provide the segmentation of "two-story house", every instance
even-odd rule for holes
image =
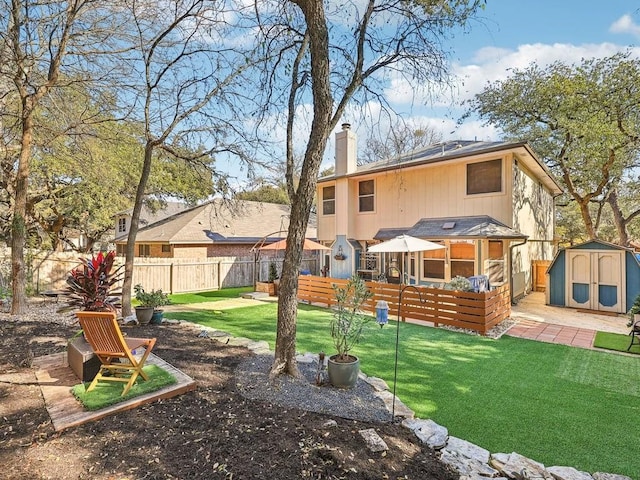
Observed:
[[[324,262],[332,277],[345,278],[357,272],[366,277],[377,278],[382,274],[390,281],[403,281],[413,284],[443,284],[458,276],[488,275],[491,285],[511,283],[512,299],[522,295],[530,286],[532,260],[552,260],[554,253],[554,197],[561,193],[561,188],[527,143],[460,141],[448,141],[396,157],[358,166],[356,155],[356,134],[344,123],[342,131],[336,134],[335,174],[319,179],[317,188],[318,208],[318,240],[333,248],[325,257]],[[443,244],[444,249],[415,253],[371,254],[368,247],[400,234],[405,234]]]

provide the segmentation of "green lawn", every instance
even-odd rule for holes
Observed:
[[[175,294],[169,296],[172,305],[179,305],[208,302],[225,300],[231,298],[236,298],[243,293],[254,291],[251,287],[238,287],[236,288],[231,288],[213,291],[193,293]]]
[[[421,418],[430,418],[449,429],[450,434],[469,440],[494,452],[517,452],[548,465],[566,465],[590,472],[603,471],[624,474],[638,479],[640,475],[640,457],[634,453],[640,443],[637,422],[640,417],[640,364],[638,358],[507,337],[496,340],[403,323],[400,327],[400,340],[397,394]],[[167,317],[187,320],[227,331],[234,335],[267,341],[274,348],[277,306],[274,302],[222,311],[172,312]],[[361,357],[361,367],[366,374],[383,378],[393,388],[396,323],[392,322],[382,329],[373,320],[363,340],[354,352]],[[328,326],[330,313],[323,309],[300,304],[298,319],[298,350],[304,352],[333,352]]]

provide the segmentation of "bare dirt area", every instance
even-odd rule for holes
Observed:
[[[136,336],[155,336],[158,340],[154,353],[194,378],[198,385],[195,391],[167,400],[163,400],[58,433],[54,432],[31,366],[31,358],[63,351],[67,340],[79,329],[74,322],[61,320],[51,313],[53,307],[39,304],[31,306],[29,314],[18,318],[0,313],[0,477],[7,479],[336,479],[422,479],[451,480],[459,477],[439,461],[435,453],[420,444],[410,431],[394,423],[357,420],[317,413],[301,408],[280,405],[273,401],[250,400],[238,389],[238,369],[253,353],[244,348],[225,345],[213,339],[199,337],[193,330],[177,326],[134,326]],[[374,453],[367,449],[359,431],[373,427],[390,448],[385,453]]]

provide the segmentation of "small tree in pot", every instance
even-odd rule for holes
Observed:
[[[353,355],[349,353],[354,346],[359,343],[367,323],[371,321],[373,317],[365,315],[362,310],[363,305],[372,297],[363,279],[354,274],[344,287],[333,286],[337,304],[334,310],[330,326],[331,335],[336,349],[338,353],[330,357],[328,361],[328,373],[330,382],[336,387],[351,388],[356,384],[359,370],[359,359]]]

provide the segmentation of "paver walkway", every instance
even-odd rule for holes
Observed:
[[[510,328],[506,333],[510,336],[552,343],[562,344],[576,347],[587,348],[593,348],[593,343],[596,332],[595,330],[553,324],[524,319],[520,319],[517,324]]]

